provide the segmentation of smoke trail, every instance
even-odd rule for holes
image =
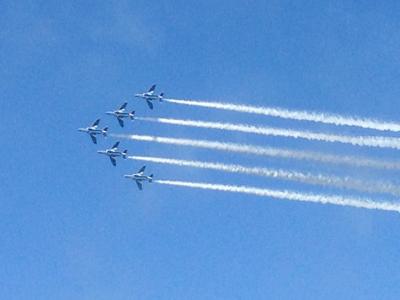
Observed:
[[[375,136],[352,136],[336,135],[303,131],[265,127],[260,127],[243,124],[237,124],[214,122],[209,122],[194,120],[185,120],[165,118],[151,118],[139,117],[136,119],[140,120],[175,125],[214,129],[243,132],[262,135],[271,136],[277,136],[295,138],[328,142],[334,142],[349,144],[356,146],[363,146],[385,148],[400,149],[400,139],[398,138]]]
[[[361,118],[346,117],[338,115],[303,111],[292,111],[280,108],[257,107],[253,106],[232,104],[233,103],[226,103],[202,101],[171,99],[165,99],[167,102],[172,103],[185,105],[202,107],[248,113],[296,120],[317,122],[321,123],[337,125],[338,126],[350,126],[383,131],[387,131],[400,132],[400,124],[392,122],[385,122],[377,120]]]
[[[346,177],[342,178],[334,176],[315,175],[293,171],[278,170],[256,167],[249,167],[233,164],[227,164],[208,162],[184,160],[159,157],[139,156],[129,156],[130,159],[149,162],[173,165],[190,167],[237,173],[277,178],[286,180],[290,180],[309,184],[327,186],[333,186],[338,188],[355,190],[372,193],[386,193],[398,196],[400,195],[400,188],[389,183],[381,182],[367,182]]]
[[[375,160],[366,158],[361,158],[350,156],[343,156],[331,155],[315,152],[298,151],[283,149],[268,147],[264,147],[249,145],[245,145],[233,143],[225,143],[216,141],[200,140],[174,138],[143,135],[109,134],[113,137],[129,139],[139,141],[184,146],[239,153],[248,154],[271,157],[279,157],[291,159],[315,161],[325,163],[350,165],[351,166],[377,168],[391,170],[400,170],[400,163],[396,162]]]
[[[226,185],[195,182],[176,181],[168,180],[155,180],[156,183],[166,185],[195,188],[200,189],[220,191],[236,193],[241,193],[273,198],[280,199],[284,199],[294,201],[311,202],[325,204],[330,204],[342,206],[346,206],[360,208],[381,210],[399,212],[400,214],[400,204],[387,202],[375,201],[369,199],[353,198],[346,198],[339,196],[322,195],[301,193],[284,190],[275,190],[243,186]]]

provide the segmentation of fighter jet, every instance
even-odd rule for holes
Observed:
[[[112,111],[106,112],[106,114],[115,116],[117,119],[121,127],[125,127],[124,126],[123,118],[129,118],[132,120],[134,119],[135,111],[130,112],[126,112],[125,109],[127,105],[126,101],[125,103],[120,106],[120,108],[114,111]]]
[[[139,94],[135,94],[135,97],[143,98],[146,102],[151,110],[152,108],[153,110],[153,104],[151,101],[159,100],[161,102],[163,99],[164,93],[160,93],[158,96],[155,92],[156,85],[152,85],[148,91],[144,93]]]
[[[135,180],[139,190],[141,190],[143,189],[142,182],[147,181],[150,183],[152,182],[153,178],[153,174],[152,174],[148,176],[144,175],[144,171],[146,167],[147,166],[143,166],[138,172],[130,175],[124,175],[125,178],[129,178],[130,179]]]
[[[116,166],[116,157],[121,157],[125,159],[127,158],[127,150],[126,150],[122,152],[118,150],[119,142],[116,142],[111,149],[109,149],[97,151],[99,154],[103,154],[109,156],[110,159],[112,164],[115,166]]]
[[[99,129],[98,127],[100,120],[101,119],[97,119],[91,126],[84,128],[79,128],[78,131],[83,132],[85,132],[89,134],[94,144],[98,144],[97,143],[96,135],[100,135],[107,136],[107,132],[108,128],[106,127],[102,129]]]

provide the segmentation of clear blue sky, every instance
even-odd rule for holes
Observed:
[[[398,299],[400,292],[400,216],[395,213],[285,201],[234,194],[169,187],[153,184],[138,192],[134,184],[121,176],[136,171],[142,164],[130,160],[120,161],[116,168],[95,152],[116,142],[112,138],[100,139],[97,147],[75,129],[88,125],[98,118],[114,132],[162,135],[189,138],[201,138],[379,158],[398,158],[398,152],[340,145],[291,140],[133,122],[121,131],[116,121],[103,114],[125,102],[141,116],[160,116],[250,123],[337,133],[360,134],[355,128],[340,128],[160,103],[151,111],[132,96],[156,82],[168,97],[230,101],[240,103],[320,111],[398,121],[400,65],[400,3],[396,1],[208,1],[109,1],[105,4],[76,1],[0,1],[0,110],[2,143],[0,149],[0,299]],[[216,161],[390,180],[399,183],[397,173],[247,156],[121,140],[121,146],[133,154]],[[214,182],[330,194],[353,195],[349,192],[268,179],[152,164],[146,165],[157,178]]]

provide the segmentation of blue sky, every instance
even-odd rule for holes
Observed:
[[[121,177],[140,168],[142,163],[120,160],[116,169],[95,151],[111,146],[115,139],[100,139],[97,147],[75,129],[88,125],[98,118],[114,132],[208,139],[377,158],[397,159],[397,151],[365,148],[137,122],[129,123],[123,131],[103,112],[115,108],[125,101],[140,115],[248,123],[345,134],[377,134],[373,131],[298,122],[161,103],[152,111],[132,96],[156,82],[168,97],[217,100],[256,105],[320,111],[397,121],[398,117],[400,63],[399,2],[393,1],[254,1],[111,1],[106,4],[81,2],[7,1],[0,2],[0,109],[2,141],[0,183],[0,297],[6,299],[304,299],[397,299],[400,292],[399,215],[395,213],[277,200],[243,195],[169,187],[153,184],[138,192],[135,185]],[[398,182],[397,173],[242,155],[121,140],[121,146],[131,154],[205,160],[342,175]],[[158,178],[238,184],[306,192],[351,195],[355,193],[268,179],[147,163],[149,171]]]

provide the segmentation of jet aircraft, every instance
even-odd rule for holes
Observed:
[[[78,131],[83,132],[85,132],[90,135],[91,138],[94,144],[98,144],[97,143],[96,135],[100,135],[107,136],[107,132],[108,128],[106,127],[102,129],[99,129],[98,126],[100,122],[100,119],[97,119],[91,126],[84,128],[79,128]]]
[[[158,96],[155,92],[156,85],[154,83],[147,92],[139,94],[135,94],[135,97],[143,98],[146,102],[151,110],[152,108],[153,110],[153,103],[150,101],[154,101],[158,100],[161,102],[163,99],[164,93],[160,93]]]
[[[141,190],[143,189],[142,183],[145,181],[149,181],[147,182],[151,183],[153,179],[153,174],[149,175],[150,176],[144,175],[144,171],[146,167],[147,166],[143,166],[138,172],[130,175],[124,175],[125,178],[129,178],[130,179],[135,180],[136,183],[140,191]]]
[[[104,150],[96,151],[100,154],[103,154],[109,156],[110,159],[112,164],[115,166],[116,166],[116,157],[121,157],[125,159],[127,158],[127,150],[126,150],[122,152],[118,150],[119,142],[116,142],[113,146],[112,148]]]
[[[127,104],[126,102],[120,106],[120,108],[114,111],[112,111],[106,112],[106,114],[115,116],[117,119],[121,127],[125,127],[124,126],[123,118],[129,118],[132,120],[134,119],[135,111],[129,112],[125,111]]]

